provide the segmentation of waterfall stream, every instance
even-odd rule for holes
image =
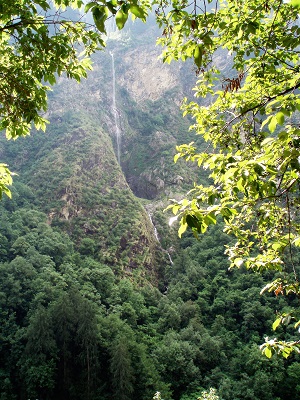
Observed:
[[[115,68],[114,55],[111,51],[110,53],[112,61],[112,111],[114,119],[114,125],[116,141],[117,153],[117,159],[120,166],[121,141],[121,134],[119,112],[116,105],[116,79]],[[167,254],[171,265],[173,265],[173,262],[170,253],[166,250],[161,247],[161,245],[158,233],[154,223],[153,222],[151,214],[148,210],[146,210],[149,217],[149,219],[153,228],[154,234],[157,241],[160,244],[161,250]]]
[[[160,242],[158,234],[157,229],[154,224],[152,218],[151,214],[148,212],[148,215],[153,228],[155,237],[158,242]]]
[[[173,265],[173,261],[169,252],[161,247],[161,245],[157,229],[154,223],[153,222],[151,213],[148,211],[146,207],[145,207],[150,221],[153,228],[154,234],[157,241],[160,245],[161,250],[167,254],[171,265]]]
[[[118,163],[120,164],[120,160],[121,142],[121,131],[119,121],[119,114],[118,110],[116,106],[116,83],[115,68],[114,55],[111,51],[110,53],[112,60],[112,76],[113,80],[112,101],[112,110],[114,118],[114,123],[116,142]]]

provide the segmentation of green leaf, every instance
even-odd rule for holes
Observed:
[[[116,20],[116,24],[119,30],[121,30],[124,26],[128,18],[128,13],[126,13],[121,9],[120,8],[116,14],[115,18]]]
[[[130,4],[130,12],[135,16],[138,18],[143,19],[146,17],[146,14],[144,9],[136,4],[132,4],[131,6]]]
[[[244,192],[244,179],[242,178],[240,178],[237,182],[236,186],[237,188],[240,192]]]
[[[300,0],[291,0],[290,3],[292,6],[300,7]]]
[[[296,322],[294,326],[296,328],[298,328],[300,325],[300,320]]]
[[[279,125],[283,125],[285,117],[283,112],[280,112],[276,114],[276,119]]]
[[[272,114],[271,116],[269,116],[263,121],[261,125],[261,129],[267,124],[268,124],[271,118],[272,118]]]
[[[54,85],[56,82],[56,78],[54,74],[50,74],[46,76],[45,77],[45,81],[47,81],[51,84],[49,85]]]
[[[276,251],[282,248],[282,243],[280,242],[276,242],[272,244],[272,249]]]
[[[176,163],[181,156],[181,153],[177,153],[176,155],[175,153],[174,159],[174,163]]]
[[[272,329],[275,331],[278,326],[280,325],[281,321],[281,317],[278,318],[274,321],[272,325]]]
[[[203,222],[200,226],[200,231],[202,234],[206,232],[208,226],[204,223]]]
[[[292,243],[296,246],[299,247],[300,247],[300,237],[299,236],[295,238]]]
[[[213,205],[214,204],[217,197],[215,194],[211,194],[210,196],[209,194],[208,201],[207,199],[209,205]]]
[[[240,169],[236,168],[229,168],[225,174],[224,175],[224,181],[226,181],[230,178],[233,178],[238,170]]]
[[[273,357],[272,356],[272,350],[268,347],[266,347],[264,351],[265,355],[269,358]]]
[[[207,225],[216,224],[216,217],[214,213],[212,212],[211,212],[205,216],[204,221]]]
[[[272,116],[271,120],[268,126],[269,129],[272,134],[275,130],[278,122],[276,116]]]
[[[180,225],[178,232],[178,236],[181,238],[182,235],[186,230],[188,226],[188,224],[186,223],[181,222]]]
[[[245,261],[241,258],[236,258],[234,261],[234,265],[238,267],[239,269],[240,267],[243,263]]]
[[[88,2],[85,6],[84,11],[86,13],[96,5],[98,4],[94,2],[94,1],[89,3]]]
[[[186,221],[189,227],[192,228],[196,228],[198,231],[198,226],[201,230],[201,221],[199,221],[197,217],[193,215],[187,215],[186,217]]]
[[[115,4],[111,1],[110,1],[106,3],[106,5],[111,13],[114,15],[118,12],[117,11],[115,7],[118,4]]]
[[[107,8],[105,7],[94,7],[93,10],[93,15],[94,21],[98,30],[103,33],[106,33],[105,26],[105,21],[107,18]]]
[[[282,351],[282,355],[286,360],[290,355],[291,351],[288,349],[289,350],[285,349]]]
[[[259,25],[258,23],[254,21],[250,21],[248,24],[248,31],[253,34],[255,34],[257,29],[258,29]]]
[[[172,206],[172,211],[174,215],[176,215],[180,208],[181,207],[177,205],[173,205],[175,206]]]
[[[202,45],[198,45],[194,50],[194,61],[197,67],[200,68],[201,68],[202,64],[203,51],[203,47]]]

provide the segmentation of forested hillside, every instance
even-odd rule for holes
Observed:
[[[213,226],[205,237],[198,241],[189,233],[179,240],[175,228],[168,225],[169,213],[162,213],[170,197],[180,198],[194,182],[207,183],[208,177],[189,167],[181,160],[174,165],[175,146],[195,140],[200,147],[204,144],[189,131],[190,120],[182,118],[179,107],[184,96],[192,97],[192,88],[196,79],[193,65],[162,65],[155,47],[156,29],[150,24],[146,26],[137,23],[120,34],[112,32],[108,38],[107,49],[94,55],[93,68],[86,81],[78,84],[61,77],[49,96],[49,108],[45,117],[51,121],[46,133],[32,132],[30,136],[14,142],[1,140],[0,156],[15,171],[12,199],[2,198],[0,211],[0,400],[38,399],[43,400],[151,400],[158,391],[164,400],[196,400],[204,389],[216,388],[220,399],[231,400],[300,399],[298,379],[300,372],[299,357],[266,359],[258,347],[271,332],[272,323],[277,313],[296,303],[297,299],[259,293],[272,273],[264,277],[245,270],[229,271],[224,247],[230,240],[219,226]],[[277,336],[293,337],[294,331],[287,326],[278,328]],[[228,65],[228,56],[219,54],[218,64],[224,68]]]
[[[259,292],[264,283],[262,277],[243,271],[228,273],[223,253],[227,237],[220,231],[215,230],[200,243],[190,236],[183,240],[173,256],[173,265],[166,268],[166,263],[160,265],[165,269],[165,276],[157,289],[151,282],[141,284],[134,276],[118,277],[109,263],[101,262],[96,253],[94,244],[88,237],[84,237],[79,247],[60,228],[48,226],[45,214],[32,210],[31,202],[24,200],[29,191],[20,185],[20,205],[12,212],[9,202],[1,213],[1,349],[1,399],[19,399],[33,397],[41,399],[108,399],[112,398],[131,399],[151,399],[158,389],[165,399],[196,399],[202,388],[216,387],[222,399],[254,399],[295,399],[299,397],[297,382],[300,364],[292,359],[287,361],[281,358],[268,359],[260,353],[258,345],[269,332],[275,311],[285,306],[284,301],[268,296],[259,297]]]

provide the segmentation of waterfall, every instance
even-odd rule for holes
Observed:
[[[170,264],[173,265],[173,261],[169,252],[167,250],[166,252],[169,258]]]
[[[153,228],[154,234],[155,237],[159,244],[161,244],[160,241],[156,226],[155,225],[153,222],[151,213],[148,211],[146,207],[145,207],[150,221]],[[167,250],[163,249],[160,245],[161,250],[167,254],[171,265],[173,265],[173,261],[170,254]]]
[[[113,77],[112,104],[112,110],[114,118],[114,123],[116,142],[118,163],[120,164],[120,158],[121,138],[121,131],[119,123],[119,115],[118,110],[116,106],[116,83],[115,70],[114,55],[111,51],[110,53],[112,60],[112,73]]]
[[[153,222],[151,214],[148,212],[149,219],[152,225],[154,232],[155,237],[158,242],[160,242],[157,230]]]

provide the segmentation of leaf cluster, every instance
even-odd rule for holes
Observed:
[[[69,77],[80,81],[81,77],[86,77],[86,70],[92,68],[88,56],[103,44],[101,36],[77,16],[77,20],[69,20],[67,12],[62,11],[68,7],[78,8],[82,5],[82,1],[73,1],[55,2],[53,7],[47,1],[21,1],[12,3],[8,2],[2,6],[0,25],[0,46],[1,50],[0,71],[1,76],[0,117],[0,129],[6,130],[6,135],[8,139],[27,135],[30,131],[32,121],[37,129],[45,130],[47,121],[41,114],[47,109],[47,93],[50,89],[50,85],[54,84],[58,76],[64,73]]]
[[[114,17],[115,19],[116,25],[119,30],[122,30],[128,19],[129,14],[131,14],[133,20],[137,18],[145,22],[147,16],[150,9],[150,2],[146,0],[139,1],[137,0],[125,1],[115,0],[105,1],[103,0],[98,2],[93,1],[86,4],[85,8],[85,12],[91,11],[97,28],[101,33],[106,33],[105,22],[108,18]]]
[[[248,0],[237,6],[236,1],[220,2],[194,2],[190,4],[173,2],[171,11],[163,5],[159,6],[158,19],[165,28],[163,37],[160,41],[165,47],[163,60],[194,58],[199,77],[194,93],[198,100],[183,105],[184,114],[192,116],[195,122],[192,128],[207,141],[207,152],[198,151],[194,143],[178,146],[175,162],[180,158],[196,163],[200,168],[210,171],[211,186],[195,185],[184,201],[173,200],[169,207],[180,221],[179,236],[183,234],[189,226],[197,236],[222,219],[225,224],[224,231],[235,236],[235,244],[227,246],[226,252],[233,267],[245,266],[258,272],[274,270],[282,274],[281,282],[286,279],[287,283],[283,284],[276,280],[269,287],[275,293],[292,293],[298,297],[298,280],[299,270],[297,266],[300,227],[299,222],[299,180],[300,166],[298,114],[300,101],[298,90],[300,85],[299,64],[299,10],[297,4],[291,2]],[[223,56],[230,59],[232,73],[227,75],[219,68],[216,55],[219,50]],[[208,102],[203,105],[200,100],[207,97]]]

